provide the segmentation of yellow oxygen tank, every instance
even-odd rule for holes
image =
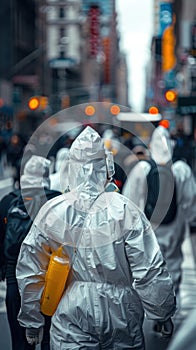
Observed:
[[[69,272],[70,268],[70,262],[67,256],[63,254],[62,249],[62,245],[58,250],[51,254],[50,260],[45,280],[45,287],[42,294],[41,301],[41,312],[46,315],[51,316],[53,315],[58,305],[63,293]]]

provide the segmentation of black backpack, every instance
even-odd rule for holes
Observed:
[[[12,201],[7,214],[7,221],[5,237],[4,242],[4,254],[7,259],[17,261],[21,245],[23,241],[30,229],[32,224],[32,219],[29,215],[20,192]],[[56,196],[61,194],[60,192],[46,189],[44,198],[37,194],[32,198],[27,199],[30,205],[34,206],[34,217],[38,212],[41,207],[44,203],[44,199],[46,200],[46,196],[48,200]]]
[[[153,159],[147,161],[151,164],[151,169],[147,176],[147,194],[146,203],[144,211],[147,217],[151,222],[159,224],[169,224],[175,219],[177,211],[177,201],[176,186],[174,177],[171,168],[170,164],[162,165],[157,165]]]

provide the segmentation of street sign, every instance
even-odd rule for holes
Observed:
[[[177,113],[179,113],[181,115],[189,115],[196,114],[196,96],[180,96],[178,97],[177,106]]]
[[[58,68],[60,69],[73,67],[78,62],[72,58],[54,58],[49,61],[49,64],[50,68],[54,68],[58,69]]]

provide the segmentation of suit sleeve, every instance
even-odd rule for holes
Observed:
[[[142,301],[147,317],[151,319],[165,320],[173,315],[175,311],[175,297],[173,289],[173,284],[168,272],[166,265],[161,253],[155,234],[145,217],[141,212],[141,217],[136,226],[127,237],[126,242],[126,252],[132,274],[134,281],[134,286]]]
[[[47,269],[50,257],[51,250],[48,246],[48,240],[44,236],[40,230],[33,224],[28,234],[23,242],[21,246],[20,252],[16,269],[16,275],[18,283],[20,295],[21,295],[21,308],[19,313],[18,320],[21,326],[28,328],[39,328],[44,325],[44,318],[40,311],[40,302],[42,294],[44,288],[45,276]]]

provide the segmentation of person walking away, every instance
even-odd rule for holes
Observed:
[[[19,238],[26,233],[25,230],[30,227],[32,222],[42,205],[48,200],[61,193],[49,189],[49,171],[50,161],[42,157],[33,155],[24,166],[24,172],[21,177],[20,184],[22,187],[22,194],[20,189],[11,192],[2,199],[0,203],[0,220],[1,224],[0,228],[1,240],[1,256],[4,257],[1,268],[3,272],[2,279],[6,278],[6,304],[8,320],[11,334],[12,346],[12,350],[22,350],[33,349],[34,345],[30,346],[26,340],[24,329],[19,324],[17,318],[20,307],[20,297],[16,277],[16,267],[17,259],[20,247]],[[45,321],[44,336],[41,348],[43,350],[49,350],[49,338],[50,318],[45,317]],[[19,207],[19,203],[23,205]],[[12,217],[12,212],[14,213]]]
[[[175,298],[172,281],[169,275],[154,233],[144,214],[128,199],[119,193],[104,191],[113,174],[114,167],[110,156],[105,152],[103,140],[95,130],[88,126],[79,135],[72,144],[70,150],[69,173],[70,192],[64,193],[48,202],[42,207],[22,245],[17,265],[17,278],[22,302],[18,319],[21,326],[27,329],[27,333],[32,332],[31,342],[38,342],[45,319],[40,311],[40,302],[45,285],[45,279],[51,254],[61,247],[64,255],[68,257],[71,267],[64,291],[61,299],[52,318],[50,334],[51,344],[51,350],[62,349],[67,350],[92,349],[145,349],[145,344],[142,326],[143,326],[144,311],[150,319],[158,320],[171,326],[171,318],[175,312]],[[163,327],[163,332],[165,336],[171,335],[171,331]],[[56,281],[54,288],[58,285]]]
[[[59,149],[56,156],[55,168],[55,172],[51,174],[50,175],[50,188],[54,190],[56,190],[62,192],[62,193],[68,189],[68,178],[67,167],[69,156],[69,149],[65,147]]]
[[[14,188],[17,189],[19,188],[20,182],[20,170],[22,157],[24,152],[24,147],[25,149],[26,142],[22,136],[16,133],[14,133],[11,137],[8,143],[7,148],[7,159],[8,165],[12,167],[13,176],[14,184]]]
[[[171,275],[173,281],[176,294],[178,294],[182,275],[182,270],[181,268],[183,259],[182,246],[184,239],[186,228],[186,224],[192,220],[195,216],[196,206],[196,184],[194,176],[188,164],[181,160],[171,163],[171,168],[174,178],[176,194],[176,203],[177,209],[176,214],[172,222],[164,224],[160,221],[158,223],[151,221],[163,255],[166,261],[168,269]],[[147,180],[146,180],[151,168],[149,162],[141,161],[131,172],[123,189],[123,194],[133,201],[139,206],[141,210],[145,211],[146,204]],[[153,132],[150,143],[150,150],[151,156],[157,165],[165,165],[171,162],[173,145],[168,130],[161,126],[158,126]],[[168,194],[165,186],[165,196]]]

